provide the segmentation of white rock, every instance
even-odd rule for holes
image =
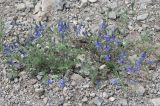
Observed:
[[[115,99],[114,97],[110,97],[109,100],[110,101],[112,102],[116,100]]]
[[[128,106],[127,99],[121,99],[117,102],[121,105],[124,106]]]
[[[152,104],[153,102],[154,106],[160,106],[160,98],[155,98],[150,100]]]
[[[48,100],[48,98],[47,97],[43,98],[44,105],[45,104],[47,104]]]
[[[93,103],[97,105],[97,106],[101,106],[101,104],[102,104],[104,100],[103,99],[99,97],[95,97],[93,100]]]
[[[18,4],[16,5],[17,9],[18,10],[22,10],[23,12],[26,7],[27,6],[23,3]]]
[[[41,3],[39,2],[38,2],[35,7],[34,14],[35,14],[40,11],[41,7]]]
[[[95,97],[97,95],[95,93],[91,93],[90,95],[91,97]]]
[[[82,100],[82,102],[87,102],[88,100],[87,96],[86,98],[85,96]]]
[[[100,66],[99,69],[102,70],[107,66],[104,64]]]
[[[116,19],[116,13],[113,11],[111,11],[110,13],[109,11],[108,18],[112,19]]]
[[[87,5],[88,0],[81,0],[81,4],[80,4],[79,8],[84,7]]]
[[[131,85],[132,89],[140,96],[143,96],[146,90],[145,89],[142,85],[138,84],[134,84],[136,85]]]
[[[88,1],[94,3],[98,1],[99,0],[90,0]]]
[[[112,9],[118,8],[116,7],[118,6],[117,2],[112,2],[114,3],[108,3],[107,6]]]
[[[137,16],[137,20],[140,21],[141,21],[145,20],[148,16],[150,14],[146,13],[144,14],[140,14],[142,15]]]

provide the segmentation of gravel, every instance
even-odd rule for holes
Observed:
[[[136,1],[133,10],[131,8],[131,4],[132,4],[130,0],[124,0],[117,2],[114,0],[100,0],[67,0],[69,1],[61,0],[52,0],[40,2],[32,0],[19,1],[19,0],[0,0],[0,16],[4,22],[5,28],[4,42],[10,43],[16,39],[16,35],[20,35],[20,42],[23,44],[33,31],[34,26],[33,22],[43,21],[43,23],[49,26],[56,23],[59,18],[62,18],[66,20],[70,20],[71,26],[75,25],[76,23],[80,23],[84,24],[84,29],[93,32],[98,29],[97,25],[101,19],[107,19],[108,27],[111,31],[110,33],[117,31],[126,32],[120,30],[128,27],[127,31],[128,35],[128,39],[132,40],[133,42],[138,39],[139,40],[140,35],[146,30],[152,32],[150,36],[153,36],[154,41],[155,45],[159,45],[159,25],[160,21],[159,17],[160,13],[159,9],[160,7],[160,0],[142,0]],[[39,74],[38,76],[34,78],[25,70],[21,71],[19,75],[14,75],[14,73],[9,73],[8,66],[3,64],[3,61],[1,57],[0,62],[0,102],[2,106],[56,106],[60,105],[67,106],[86,106],[115,106],[119,105],[126,106],[160,106],[159,100],[160,92],[159,90],[160,86],[160,71],[159,73],[160,68],[158,65],[157,70],[148,70],[149,74],[142,70],[141,76],[131,80],[129,84],[126,80],[127,87],[125,91],[121,86],[119,87],[111,85],[108,80],[103,80],[98,83],[98,85],[94,86],[89,78],[82,77],[79,73],[75,73],[73,72],[67,75],[68,79],[67,80],[64,88],[60,88],[57,81],[53,81],[50,85],[42,83],[43,74]],[[132,11],[131,14],[127,15],[129,20],[125,23],[126,19],[121,18],[124,14],[121,15],[120,12],[125,10]],[[134,60],[138,57],[132,54],[129,59]],[[159,55],[159,49],[157,49],[153,56]],[[82,61],[86,61],[82,54],[79,58]],[[98,68],[101,70],[107,67],[103,65]],[[48,21],[45,20],[48,16]]]

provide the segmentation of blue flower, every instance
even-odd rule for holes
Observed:
[[[110,37],[110,41],[115,41],[115,35],[113,35]]]
[[[76,25],[75,27],[74,25],[74,30],[76,33],[76,35],[80,34],[81,30],[82,25],[81,27],[81,25]]]
[[[34,37],[37,38],[41,37],[42,34],[44,30],[44,28],[41,24],[37,25],[37,23],[35,29],[34,33]]]
[[[101,48],[101,45],[99,41],[96,41],[96,48],[99,49]]]
[[[108,62],[111,60],[111,56],[110,55],[106,55],[105,57],[105,61]]]
[[[11,51],[11,49],[9,45],[4,44],[3,47],[3,54],[6,56],[10,55]]]
[[[134,71],[134,72],[139,71],[140,71],[141,67],[141,65],[136,65],[133,67]]]
[[[104,49],[107,53],[110,49],[110,46],[109,45],[105,45],[104,48]]]
[[[119,58],[117,61],[117,63],[121,65],[124,64],[124,59],[123,58]]]
[[[117,63],[122,65],[123,64],[124,64],[126,54],[124,53],[126,52],[121,52],[118,57],[117,62]]]
[[[65,33],[69,26],[67,23],[61,20],[59,20],[58,23],[58,32],[61,33]]]
[[[134,67],[132,66],[128,66],[126,69],[128,73],[131,73],[135,71]]]
[[[7,64],[12,65],[16,64],[14,63],[16,62],[12,60],[8,60],[7,63]]]
[[[152,65],[156,63],[156,61],[154,60],[148,60],[146,63],[150,65]]]
[[[108,42],[110,41],[110,36],[106,34],[104,36],[105,41]]]
[[[65,82],[62,78],[59,82],[59,86],[62,88],[64,88],[65,84]]]
[[[114,78],[110,80],[110,83],[113,85],[118,85],[119,83],[119,79],[118,78]]]
[[[117,40],[114,40],[114,44],[117,46],[121,45],[122,44],[119,40],[115,39]]]
[[[48,81],[48,85],[53,83],[53,80],[49,79]]]
[[[136,59],[135,66],[140,67],[140,66],[146,57],[147,56],[146,52],[142,52],[140,55],[139,59],[137,61]]]
[[[106,29],[107,25],[105,21],[103,19],[99,24],[99,29],[104,30]]]

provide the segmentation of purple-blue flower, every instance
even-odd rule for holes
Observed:
[[[82,25],[81,27],[81,25],[76,25],[75,27],[74,25],[74,30],[76,33],[76,35],[80,34],[81,30]]]
[[[4,43],[3,48],[3,54],[6,56],[10,55],[11,51],[11,49],[9,45],[5,45]]]
[[[127,73],[131,73],[135,71],[134,67],[133,66],[129,66],[126,68],[127,72]]]
[[[96,41],[96,48],[99,49],[101,48],[101,45],[99,41]]]
[[[107,25],[105,21],[103,19],[99,24],[99,29],[103,30],[106,29]]]
[[[119,79],[118,78],[114,78],[110,80],[110,83],[113,85],[118,85],[119,83]]]
[[[7,64],[12,65],[16,64],[14,63],[16,62],[12,60],[8,60],[7,63]]]
[[[110,46],[108,45],[104,45],[104,49],[107,53],[110,49]]]
[[[64,88],[65,84],[65,80],[61,79],[59,82],[59,86],[62,88]]]
[[[110,36],[110,41],[115,41],[115,35],[111,35],[113,36]]]
[[[115,39],[114,42],[115,45],[117,46],[121,45],[121,42],[119,40]]]
[[[36,25],[34,33],[34,37],[37,38],[41,37],[42,33],[43,33],[44,29],[43,25],[39,24],[40,25]]]
[[[154,60],[149,60],[145,62],[148,63],[146,64],[152,65],[156,63],[156,61]]]
[[[48,80],[48,85],[53,83],[53,80],[51,79]]]
[[[61,33],[65,33],[68,28],[69,27],[67,23],[61,20],[59,20],[58,23],[58,32]]]
[[[126,54],[124,53],[126,52],[121,52],[118,57],[117,62],[117,63],[121,65],[124,64]]]
[[[105,61],[108,62],[111,60],[111,56],[109,55],[105,55]]]
[[[108,42],[110,41],[110,36],[106,34],[104,36],[105,41]]]

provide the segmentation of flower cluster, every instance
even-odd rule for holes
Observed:
[[[139,71],[141,68],[142,63],[145,59],[147,55],[147,53],[146,52],[142,52],[140,55],[140,57],[136,60],[134,65],[133,66],[129,65],[127,68],[127,72],[129,73]]]
[[[19,48],[19,44],[16,42],[14,42],[10,44],[3,44],[3,53],[5,56],[9,56],[11,53],[15,51]]]
[[[69,27],[69,26],[65,21],[61,20],[59,20],[58,23],[58,31],[59,33],[63,33],[66,32]]]
[[[127,55],[128,50],[125,50],[124,46],[125,46],[123,42],[124,42],[124,39],[119,39],[119,37],[113,34],[108,34],[107,30],[104,30],[108,27],[107,26],[103,20],[99,25],[101,27],[99,27],[100,29],[98,35],[97,41],[95,42],[95,46],[97,49],[97,50],[100,54],[100,55],[104,56],[104,59],[106,63],[112,62],[113,63],[119,66],[124,66],[123,69],[127,70],[128,73],[138,71],[141,69],[142,62],[144,61],[147,55],[147,52],[143,52],[141,53],[139,58],[136,60],[134,65],[130,65],[129,63],[130,63],[127,58],[128,53]],[[122,70],[121,68],[120,70]]]
[[[33,34],[35,38],[37,38],[41,37],[44,30],[44,26],[40,23],[38,25],[37,23],[34,31],[34,34]]]

